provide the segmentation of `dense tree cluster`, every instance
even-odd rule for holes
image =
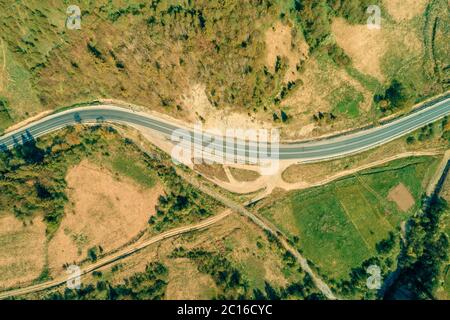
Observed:
[[[440,275],[448,264],[449,258],[449,236],[445,231],[444,219],[449,215],[448,203],[443,199],[435,195],[430,198],[423,198],[423,210],[411,219],[408,227],[407,238],[407,244],[399,263],[399,275],[395,283],[386,294],[386,298],[434,299],[434,294],[439,284]]]
[[[405,102],[407,98],[405,94],[405,90],[403,85],[398,81],[394,79],[391,83],[382,94],[376,94],[374,97],[374,101],[379,105],[382,112],[391,111],[402,107],[403,103]]]

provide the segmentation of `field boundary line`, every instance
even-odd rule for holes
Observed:
[[[371,250],[370,246],[365,238],[362,234],[358,227],[355,223],[350,215],[347,210],[345,206],[339,198],[338,202],[341,207],[351,223],[354,227],[357,232],[365,244],[368,250],[371,251]]]

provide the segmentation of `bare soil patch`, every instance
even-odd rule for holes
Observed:
[[[33,218],[32,223],[28,222],[26,226],[11,214],[6,214],[0,217],[0,288],[5,288],[17,285],[21,283],[27,283],[39,277],[45,265],[45,249],[46,237],[45,232],[46,226],[40,217]]]
[[[83,160],[80,164],[70,169],[66,178],[68,185],[68,194],[70,203],[66,210],[66,214],[59,229],[49,245],[49,265],[52,271],[61,270],[64,263],[69,263],[86,258],[87,250],[95,246],[101,246],[104,252],[114,250],[130,241],[146,228],[149,217],[155,213],[155,207],[159,197],[163,192],[162,188],[158,186],[148,189],[142,188],[129,179],[121,177],[120,181],[109,171]]]
[[[405,212],[407,211],[414,205],[415,201],[408,189],[401,183],[392,189],[391,189],[388,195],[388,199],[395,202],[399,208],[401,210]]]

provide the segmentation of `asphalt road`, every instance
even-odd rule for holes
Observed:
[[[412,113],[380,126],[371,128],[348,134],[315,141],[282,144],[272,153],[258,152],[259,159],[269,158],[284,159],[295,159],[305,161],[318,161],[341,157],[361,152],[380,145],[386,143],[450,114],[450,94],[444,96],[427,103],[422,107]],[[154,130],[170,138],[174,131],[181,128],[166,120],[124,108],[106,105],[95,105],[65,111],[48,116],[29,124],[22,128],[0,137],[0,148],[9,148],[30,138],[36,138],[64,127],[78,123],[100,123],[109,122],[135,126],[139,126]],[[216,136],[213,141],[206,139],[200,140],[193,135],[193,130],[187,128],[186,132],[191,138],[197,148],[201,145],[205,146],[212,143],[217,146],[225,146],[225,139]],[[245,152],[248,157],[249,144],[244,141],[237,141],[233,148],[229,149],[222,148],[228,154]]]

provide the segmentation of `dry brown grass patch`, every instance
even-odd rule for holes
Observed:
[[[224,169],[222,165],[218,164],[208,164],[203,163],[199,164],[195,164],[194,166],[194,170],[203,174],[207,177],[220,180],[225,182],[229,182],[229,180]]]
[[[387,9],[389,13],[396,21],[409,20],[418,15],[422,14],[424,11],[426,6],[429,1],[427,0],[384,0],[383,3]]]
[[[260,176],[261,175],[257,172],[256,171],[243,169],[230,167],[231,168],[229,168],[232,175],[235,179],[239,181],[243,181],[247,182],[249,181],[253,181],[259,178]]]
[[[247,278],[262,288],[264,287],[264,280],[270,281],[272,285],[279,286],[286,285],[288,281],[282,271],[283,268],[280,256],[269,247],[270,246],[263,232],[256,226],[237,215],[230,215],[207,230],[201,231],[194,234],[185,235],[170,243],[166,242],[160,246],[159,251],[161,255],[165,255],[170,254],[175,247],[181,246],[187,250],[199,249],[226,256],[231,262],[245,273]],[[196,294],[192,295],[188,294],[184,287],[192,288],[193,292],[198,292],[195,290],[205,290],[210,280],[205,278],[197,285],[195,275],[196,271],[188,265],[185,272],[184,281],[177,281],[176,285],[170,289],[170,280],[168,289],[169,297],[174,295],[176,290],[187,293],[184,298],[192,299]],[[164,259],[164,263],[168,265],[169,273],[174,272],[170,277],[173,278],[178,277],[178,273],[184,268],[185,259]],[[211,287],[207,290],[210,295],[214,293],[215,287]],[[263,245],[262,250],[256,246],[258,239]],[[176,269],[181,268],[180,270],[172,271],[172,263]]]
[[[101,246],[105,252],[113,250],[127,243],[135,237],[146,228],[149,217],[155,213],[155,206],[163,190],[159,186],[149,189],[143,189],[127,178],[122,178],[119,182],[112,173],[84,160],[78,165],[70,169],[67,175],[68,193],[70,204],[66,210],[66,214],[57,232],[49,245],[49,264],[52,271],[61,271],[63,264],[85,259],[88,248],[96,246]]]
[[[331,64],[321,64],[314,58],[310,58],[305,62],[303,71],[300,77],[303,84],[283,101],[282,105],[288,108],[291,116],[287,129],[282,131],[284,138],[291,139],[310,137],[328,132],[331,128],[334,131],[354,126],[351,122],[359,121],[359,119],[352,120],[345,117],[338,117],[338,120],[328,125],[323,124],[319,127],[313,120],[312,116],[319,111],[324,112],[331,112],[335,102],[333,92],[349,86],[362,94],[364,99],[359,106],[361,113],[368,112],[371,106],[372,98],[372,94],[356,80],[348,75],[346,71]]]
[[[196,300],[201,299],[210,299],[217,294],[217,288],[211,276],[199,272],[196,265],[190,260],[186,258],[178,258],[170,260],[169,277],[168,285],[166,291],[165,299],[171,300],[188,299]]]
[[[292,34],[292,29],[290,26],[282,24],[281,22],[277,22],[270,28],[266,32],[265,38],[266,48],[266,63],[271,71],[271,72],[275,72],[275,64],[278,56],[287,58],[289,66],[285,76],[285,82],[297,80],[298,76],[296,67],[299,62],[307,59],[309,48],[305,41],[302,41],[297,39],[293,39]]]
[[[357,69],[364,73],[375,77],[380,80],[384,80],[380,64],[380,60],[385,53],[387,48],[386,38],[383,29],[379,30],[369,30],[366,25],[351,25],[341,18],[337,18],[333,20],[332,27],[332,31],[338,44],[352,59],[353,63]]]
[[[283,101],[283,105],[292,106],[296,113],[294,118],[294,120],[298,120],[304,124],[310,122],[312,113],[319,111],[329,111],[330,106],[323,94],[331,91],[327,87],[329,80],[324,78],[323,71],[316,59],[311,58],[306,61],[304,67],[301,77],[303,84],[300,88],[292,93],[288,98]],[[324,84],[324,79],[328,83]]]
[[[8,81],[8,76],[6,68],[6,54],[5,45],[2,39],[0,39],[0,44],[2,51],[1,49],[0,56],[0,71],[1,69],[0,78],[0,92],[3,92],[5,88]]]
[[[31,225],[29,221],[26,226],[19,220],[9,213],[0,217],[0,287],[6,288],[20,284],[29,282],[37,278],[43,270],[45,263],[45,251],[46,237],[45,232],[46,226],[40,217],[35,217]]]

